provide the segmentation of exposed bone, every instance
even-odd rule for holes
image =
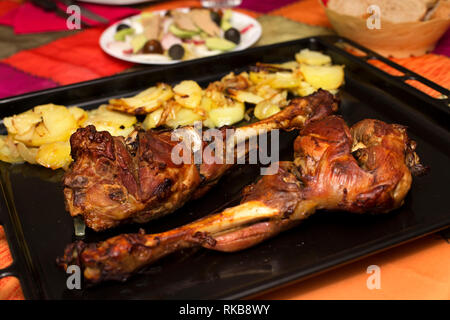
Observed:
[[[98,231],[114,227],[120,224],[132,222],[143,223],[171,213],[191,199],[200,197],[216,183],[235,163],[224,159],[220,162],[208,163],[207,159],[196,159],[205,155],[196,153],[203,142],[202,132],[190,126],[178,129],[180,134],[186,133],[186,145],[173,138],[173,131],[145,131],[133,132],[126,141],[121,137],[113,137],[107,132],[98,132],[92,125],[78,130],[71,137],[71,148],[74,161],[63,180],[66,205],[71,216],[81,216],[88,227]],[[290,130],[302,128],[306,123],[325,117],[337,110],[337,99],[328,92],[321,90],[307,97],[294,99],[288,106],[278,113],[262,121],[246,126],[238,128],[228,140],[223,142],[223,146],[232,155],[242,156],[240,146],[252,137],[275,129]],[[173,156],[180,147],[187,152],[182,152],[183,161],[177,162]],[[188,147],[194,144],[194,150]],[[222,157],[228,155],[224,151]],[[210,145],[206,142],[203,147]]]
[[[120,235],[97,244],[87,245],[81,242],[75,243],[67,247],[63,258],[58,261],[63,268],[75,263],[83,267],[86,281],[95,282],[114,279],[124,280],[132,273],[168,254],[184,248],[196,246],[222,251],[233,251],[245,249],[296,225],[319,209],[332,210],[344,210],[356,213],[385,213],[400,207],[411,186],[411,169],[421,165],[414,151],[415,144],[408,137],[404,128],[397,125],[391,125],[375,120],[364,120],[354,125],[350,131],[341,117],[331,116],[308,124],[296,140],[294,146],[296,158],[294,162],[280,162],[278,172],[271,176],[264,176],[256,183],[247,187],[241,204],[198,220],[181,227],[157,234],[147,235],[143,233]],[[351,147],[359,142],[367,146],[357,151],[368,155],[363,158],[354,159]]]

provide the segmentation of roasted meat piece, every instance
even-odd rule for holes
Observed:
[[[193,153],[186,156],[192,160],[176,165],[171,158],[172,149],[181,142],[172,141],[172,131],[135,131],[127,139],[112,136],[106,132],[97,132],[92,125],[78,130],[70,139],[73,164],[63,179],[66,207],[72,216],[82,216],[87,226],[97,231],[107,229],[123,223],[132,222],[143,223],[174,211],[190,199],[201,196],[228,170],[234,165],[225,162],[221,164],[203,160],[200,164],[195,164]],[[262,121],[236,129],[231,140],[235,144],[230,149],[244,142],[250,135],[277,129],[290,130],[303,127],[307,123],[323,118],[337,110],[337,99],[329,93],[321,90],[311,96],[295,99],[280,112]],[[204,140],[193,127],[183,127],[182,131],[192,137],[189,141]],[[228,142],[223,141],[222,145],[226,147]]]
[[[358,122],[350,130],[341,117],[331,116],[308,124],[294,142],[295,160],[292,162],[279,162],[277,174],[263,176],[259,181],[245,188],[241,204],[175,229],[157,234],[123,234],[99,243],[86,244],[82,242],[73,243],[66,248],[64,256],[57,262],[64,267],[71,264],[78,264],[84,271],[86,281],[95,282],[112,279],[123,280],[135,271],[174,251],[187,247],[200,246],[214,250],[230,252],[247,248],[296,225],[319,209],[330,210],[343,210],[359,214],[368,213],[386,213],[401,206],[411,186],[412,178],[411,172],[420,175],[424,170],[415,151],[415,143],[409,139],[405,128],[399,125],[369,119]]]

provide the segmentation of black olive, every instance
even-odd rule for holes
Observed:
[[[119,24],[116,28],[116,32],[121,31],[119,30],[127,29],[131,28],[131,26],[123,23],[121,24]]]
[[[164,52],[160,42],[158,40],[154,40],[148,40],[144,45],[142,51],[143,53],[162,54]]]
[[[211,10],[210,13],[211,20],[218,26],[220,27],[221,23],[221,17],[218,12]]]
[[[182,59],[185,53],[184,47],[179,44],[175,44],[170,47],[168,51],[169,56],[174,60],[177,60]]]
[[[240,42],[240,33],[237,29],[233,28],[229,28],[225,33],[224,35],[225,39],[226,39],[236,44],[239,44]]]

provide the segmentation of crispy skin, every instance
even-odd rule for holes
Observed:
[[[330,116],[307,127],[296,140],[294,146],[296,159],[295,163],[301,172],[301,179],[305,186],[304,191],[304,197],[308,200],[309,204],[314,203],[315,209],[342,210],[357,213],[363,213],[367,212],[378,213],[388,212],[401,206],[406,195],[410,188],[412,180],[410,168],[414,166],[420,166],[418,157],[414,152],[415,144],[410,141],[404,127],[394,124],[390,125],[378,120],[367,119],[359,122],[349,129],[341,118],[336,116]],[[413,154],[415,159],[414,165],[408,161]]]
[[[132,133],[126,140],[121,137],[112,137],[108,132],[97,132],[92,125],[78,130],[70,139],[74,163],[63,179],[66,208],[72,216],[83,216],[87,226],[97,231],[104,230],[125,223],[132,222],[143,223],[175,211],[191,198],[198,198],[208,191],[232,165],[224,162],[208,164],[205,158],[199,166],[195,165],[192,154],[186,155],[192,161],[174,165],[171,159],[171,151],[180,142],[171,140],[171,131],[156,132],[151,130],[146,132],[138,131]],[[320,91],[308,97],[294,99],[290,105],[274,116],[254,124],[236,129],[237,140],[241,143],[256,130],[258,132],[280,129],[290,130],[303,127],[307,123],[324,117],[337,110],[337,99],[326,91]],[[193,136],[198,135],[193,127],[185,127],[181,130]],[[207,143],[203,142],[205,148]]]
[[[103,230],[114,226],[121,222],[132,220],[138,222],[147,221],[149,217],[155,218],[175,210],[182,205],[201,182],[200,176],[195,164],[176,165],[171,161],[170,153],[176,142],[170,140],[170,132],[157,133],[152,131],[144,132],[138,132],[136,139],[131,145],[127,145],[122,137],[112,137],[108,132],[97,132],[92,125],[79,130],[71,137],[72,155],[75,161],[70,171],[64,178],[64,192],[67,208],[72,216],[83,215],[87,225],[96,230]]]
[[[115,279],[125,280],[130,274],[172,252],[186,247],[199,246],[214,250],[230,252],[245,249],[296,225],[319,209],[332,210],[344,210],[356,213],[385,213],[395,209],[401,205],[411,185],[411,172],[424,171],[414,150],[416,144],[408,138],[404,127],[370,119],[361,121],[349,129],[341,117],[331,116],[308,124],[294,143],[295,155],[295,162],[280,162],[277,174],[264,176],[257,182],[245,188],[241,204],[217,214],[211,215],[181,227],[157,234],[129,234],[116,236],[98,244],[75,243],[67,246],[64,256],[57,262],[64,267],[75,263],[83,267],[85,279],[90,282],[97,282]]]

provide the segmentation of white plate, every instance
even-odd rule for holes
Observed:
[[[99,41],[101,48],[108,54],[116,58],[134,63],[149,64],[171,64],[181,62],[181,60],[173,60],[165,56],[157,54],[125,54],[120,50],[114,50],[108,47],[110,43],[114,42],[114,35],[116,32],[116,28],[118,24],[123,23],[132,24],[132,21],[141,15],[136,15],[117,22],[106,29],[102,34]],[[233,12],[230,22],[232,26],[238,30],[241,30],[252,24],[253,26],[243,34],[241,34],[241,42],[232,50],[226,52],[239,51],[248,48],[258,40],[262,33],[262,28],[258,21],[249,16],[239,12],[233,11]],[[209,55],[215,55],[224,53],[220,51],[211,51]],[[154,12],[162,15],[166,14],[166,10],[154,11]],[[187,11],[189,8],[176,9],[178,10]]]
[[[148,2],[155,2],[159,0],[78,0],[78,1],[91,3],[107,5],[127,5],[143,3]]]

